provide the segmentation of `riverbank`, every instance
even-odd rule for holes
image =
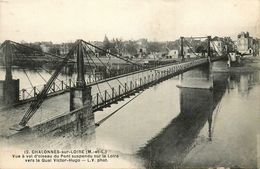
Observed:
[[[227,65],[227,61],[220,62],[214,65],[213,63],[213,67],[212,71],[215,72],[224,72],[222,73],[229,72],[233,73],[246,72],[252,72],[260,70],[260,57],[245,57],[241,60],[241,64],[238,66],[228,67]]]

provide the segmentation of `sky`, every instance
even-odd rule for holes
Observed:
[[[0,0],[0,43],[7,39],[13,40],[19,42],[23,40],[28,42],[43,41],[51,41],[55,43],[66,42],[72,42],[78,39],[83,39],[87,41],[93,41],[95,40],[102,41],[106,34],[109,39],[114,38],[121,38],[125,40],[135,40],[141,38],[146,38],[149,40],[168,41],[176,39],[182,36],[228,36],[235,37],[240,31],[249,31],[252,36],[256,37],[260,37],[260,0]]]

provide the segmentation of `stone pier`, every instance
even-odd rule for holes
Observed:
[[[84,60],[83,47],[82,40],[78,40],[77,42],[78,44],[76,49],[77,53],[77,78],[76,87],[72,88],[70,92],[70,111],[75,111],[76,118],[75,122],[76,122],[75,130],[76,134],[85,135],[91,135],[95,130],[95,125],[94,116],[92,108],[92,104],[91,87],[87,86],[86,85],[84,73]]]
[[[12,105],[18,102],[19,100],[19,79],[16,80],[12,79],[10,80],[0,81],[0,104],[3,105]]]
[[[74,131],[78,134],[85,135],[85,134],[89,135],[93,133],[94,131],[95,125],[94,114],[92,108],[92,104],[91,87],[74,87],[76,88],[72,88],[70,92],[70,111],[76,111],[75,113],[76,117],[75,124],[75,129]]]
[[[177,84],[177,87],[186,88],[211,89],[213,88],[213,79],[210,74],[211,66],[210,64],[206,64],[208,65],[203,65],[202,67],[192,70],[194,71],[189,71],[182,74],[180,74],[179,79],[180,77],[180,82],[178,86]]]

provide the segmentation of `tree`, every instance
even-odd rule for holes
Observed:
[[[31,43],[27,46],[29,46],[34,49],[42,52],[42,49],[40,45]]]
[[[111,44],[107,36],[105,35],[103,42],[103,49],[105,50],[109,50],[111,46]]]
[[[40,46],[40,45],[32,43],[28,43],[30,44],[26,44],[24,45],[30,47],[28,48],[21,48],[16,52],[19,53],[23,54],[25,55],[29,55],[27,56],[32,55],[38,55],[42,52],[43,52],[41,47]]]
[[[202,43],[196,45],[195,48],[195,52],[198,53],[202,53],[203,56],[207,51],[207,43],[205,40],[204,42],[200,42]]]
[[[124,50],[124,44],[122,40],[123,39],[116,39],[118,38],[112,40],[111,48],[111,52],[117,54],[122,55],[122,54]]]
[[[223,40],[224,45],[229,49],[226,49],[230,52],[231,52],[235,51],[235,47],[234,43],[230,37],[224,37]]]
[[[197,46],[195,48],[195,52],[198,53],[202,53],[206,51],[202,45]]]
[[[149,53],[156,52],[161,52],[163,50],[163,46],[165,46],[161,43],[157,42],[148,42],[147,48],[147,52]]]
[[[136,42],[132,41],[129,41],[125,43],[125,48],[126,52],[130,54],[130,55],[134,55],[133,56],[137,54],[138,51],[137,50],[138,46]]]
[[[114,37],[110,43],[110,46],[109,51],[114,54],[118,54],[118,51],[116,47],[116,39],[115,41]]]
[[[112,45],[107,36],[105,35],[101,48],[106,51],[110,51]],[[103,51],[99,51],[99,55],[101,56],[105,56],[106,54],[107,53]]]
[[[51,53],[56,55],[60,55],[60,49],[57,47],[54,46],[50,48],[49,51]]]

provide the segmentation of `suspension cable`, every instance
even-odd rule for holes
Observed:
[[[47,80],[40,74],[41,73],[37,71],[37,69],[35,69],[40,77],[45,81],[46,84]]]
[[[98,68],[98,67],[91,58],[90,55],[89,57],[92,61],[96,68]],[[106,81],[106,82],[112,91],[112,86],[110,85],[108,81]],[[100,89],[98,85],[98,83],[96,83],[98,89],[100,93],[101,94]],[[87,60],[90,66],[91,66],[89,61],[87,55],[86,56]],[[91,70],[93,77],[94,75],[94,73],[92,69]],[[103,98],[102,100],[104,100]],[[101,95],[101,96],[102,96],[103,95]],[[110,95],[109,94],[109,96],[110,96]]]
[[[25,126],[30,119],[37,110],[40,107],[46,96],[46,95],[50,89],[51,86],[53,82],[57,77],[59,74],[61,70],[67,63],[69,59],[74,52],[76,47],[77,47],[79,42],[76,42],[75,44],[66,56],[62,62],[58,67],[54,73],[48,81],[46,85],[40,92],[37,96],[35,100],[31,103],[29,108],[21,120],[19,124],[19,125],[24,126]]]
[[[36,72],[44,81],[44,82],[48,82],[47,81],[40,73],[37,69],[33,67],[33,68]],[[20,56],[24,57],[26,60],[26,57],[22,55]]]
[[[102,100],[103,101],[104,101],[101,90],[100,89],[98,83],[97,84],[97,88],[100,95],[100,97]],[[89,61],[87,57],[87,55],[85,55],[86,58],[89,65],[90,66],[91,66]],[[91,68],[91,72],[94,78],[94,76],[95,76],[93,71]],[[83,53],[87,54],[85,52],[87,51],[84,50],[84,46],[83,49]]]
[[[28,75],[23,67],[23,72],[24,72],[32,88],[34,88],[34,87],[29,77],[28,76]]]
[[[87,54],[86,45],[84,45],[83,49],[84,49],[84,52],[85,52],[87,59],[87,60],[90,66],[90,63],[87,56],[89,56],[90,59],[97,69],[98,67],[92,58],[91,58],[92,57]],[[105,82],[107,83],[111,90],[114,88],[110,84],[108,81]],[[109,93],[107,93],[111,99],[111,97]],[[98,83],[97,83],[97,86],[98,86]],[[99,87],[98,87],[99,90]],[[93,71],[92,71],[93,72]],[[94,73],[93,73],[94,74]],[[116,91],[115,91],[116,92]]]
[[[215,46],[215,42],[212,42],[213,47],[215,50],[216,54],[220,57],[220,55],[217,51],[216,48],[217,50],[216,44]]]
[[[125,61],[137,66],[142,68],[144,69],[151,70],[156,72],[160,72],[162,71],[151,68],[147,68],[147,67],[140,64],[137,64],[128,60],[128,59],[123,58],[116,55],[101,48],[90,43],[83,40],[82,40],[86,45],[87,43],[86,47],[88,45],[93,47],[101,51],[111,55],[117,58]],[[92,51],[91,48],[90,50]],[[96,55],[95,56],[98,58]]]
[[[187,40],[185,40],[186,44],[195,56],[199,57],[201,56],[198,56],[190,46]]]
[[[38,52],[47,56],[49,55],[50,56],[61,59],[62,60],[66,58],[62,57],[61,57],[57,55],[47,52],[44,52],[38,49],[33,48],[19,43],[13,41],[9,41],[12,43],[16,45],[20,46],[24,48],[30,49],[30,50]],[[75,61],[68,58],[68,61],[70,61],[74,63],[77,63]]]
[[[139,93],[134,97],[128,101],[120,107],[107,116],[96,123],[96,126],[99,126],[103,123],[113,115],[124,107],[139,96],[144,92],[144,90]]]
[[[101,64],[106,67],[103,62],[101,61],[101,59],[95,55],[94,51],[89,47],[87,45],[84,46],[88,47],[88,49],[92,52],[93,55],[100,61]],[[116,79],[122,86],[124,86],[122,83],[117,77]],[[110,69],[108,69],[110,73],[112,73]],[[93,63],[95,62],[92,59]],[[90,58],[92,58],[90,57]],[[128,87],[127,87],[128,88]],[[129,90],[129,89],[128,90]]]
[[[36,65],[40,67],[44,70],[49,74],[52,76],[52,75],[49,70],[46,69],[41,65],[32,59],[33,58],[27,57],[22,53],[22,55],[20,55],[26,59],[24,60],[28,59],[34,63]],[[20,51],[19,50],[17,47],[18,46],[13,45],[14,48],[15,46],[16,50]],[[63,81],[58,78],[56,78],[57,80],[61,82],[61,81]],[[65,83],[64,82],[65,86],[69,86]]]
[[[101,51],[111,55],[115,57],[130,63],[138,66],[143,68],[147,68],[146,67],[139,64],[137,64],[126,59],[118,56],[117,55],[107,51],[101,48],[94,45],[83,40],[82,40],[84,43],[97,49]]]

